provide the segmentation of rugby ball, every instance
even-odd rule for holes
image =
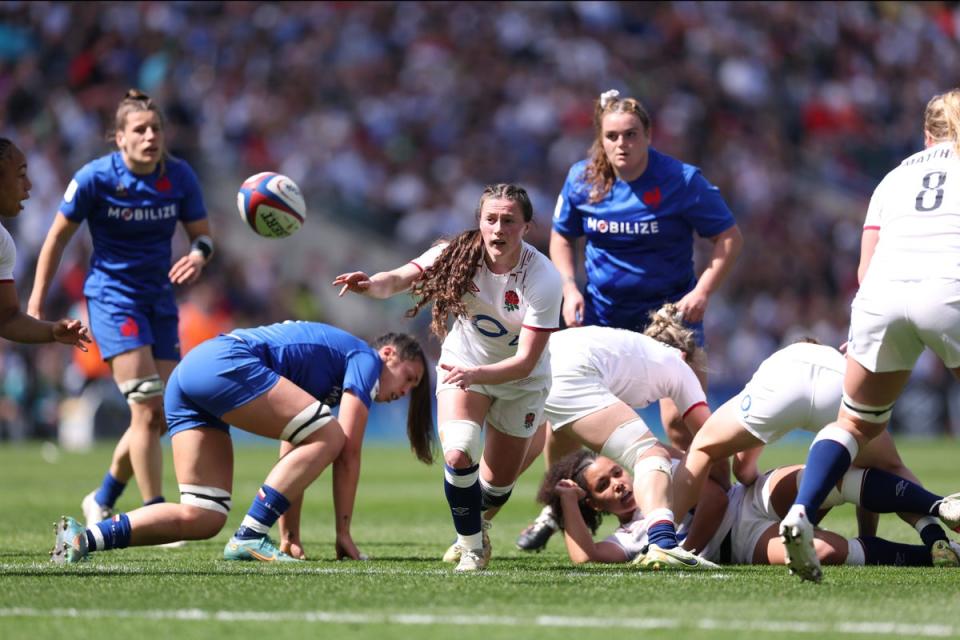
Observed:
[[[306,208],[303,196],[297,184],[287,176],[273,172],[261,172],[250,177],[243,182],[237,194],[237,204],[240,215],[250,228],[261,236],[271,238],[284,238],[296,233],[302,226],[305,220]]]

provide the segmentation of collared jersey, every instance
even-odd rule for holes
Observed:
[[[246,343],[254,354],[262,358],[265,366],[293,382],[329,407],[338,405],[345,391],[350,391],[369,408],[377,392],[382,365],[378,352],[362,340],[343,330],[323,323],[296,321],[287,321],[270,325],[247,329],[236,329],[227,334]]]
[[[960,165],[952,142],[945,142],[930,147],[907,158],[881,181],[872,195],[863,229],[879,229],[879,240],[864,278],[863,287],[881,286],[884,281],[904,281],[940,278],[960,279]]]
[[[711,238],[734,226],[735,219],[717,189],[701,175],[699,168],[684,163],[650,148],[648,169],[632,183],[616,179],[608,195],[598,203],[589,203],[590,187],[583,181],[587,160],[574,164],[567,175],[554,212],[553,230],[568,238],[586,237],[585,261],[587,317],[592,323],[635,330],[647,324],[647,313],[667,302],[674,302],[693,289],[696,283],[693,260],[693,233]]]
[[[80,223],[86,220],[90,230],[93,246],[90,269],[84,288],[84,295],[117,303],[149,302],[162,293],[171,294],[172,288],[168,275],[172,260],[171,242],[178,220],[185,223],[203,219],[207,215],[197,177],[186,162],[168,156],[162,175],[159,168],[151,175],[139,175],[129,171],[119,151],[91,161],[76,173],[67,188],[59,211],[70,221]]]
[[[520,330],[526,328],[535,331],[554,331],[558,329],[562,300],[562,283],[560,275],[549,259],[527,243],[523,243],[519,262],[509,273],[495,275],[483,262],[477,267],[464,301],[466,315],[455,318],[452,328],[443,342],[443,349],[450,351],[470,365],[492,364],[516,355]],[[422,270],[427,270],[447,247],[445,242],[431,248],[411,262]],[[549,367],[545,349],[530,377],[549,375]]]

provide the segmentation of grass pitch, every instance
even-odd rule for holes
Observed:
[[[960,637],[960,570],[826,567],[823,585],[801,583],[782,567],[729,567],[720,572],[699,574],[638,573],[629,566],[571,566],[557,536],[543,553],[529,555],[514,549],[515,534],[538,512],[532,500],[543,467],[537,463],[523,479],[490,531],[495,555],[487,573],[457,576],[438,559],[454,536],[443,494],[440,469],[421,466],[401,447],[371,446],[365,451],[353,534],[356,542],[373,560],[363,563],[335,562],[330,481],[327,473],[306,493],[303,536],[310,561],[295,566],[228,563],[221,560],[222,548],[273,461],[276,449],[248,445],[237,448],[234,508],[227,526],[216,538],[177,549],[140,548],[95,554],[90,562],[73,567],[49,564],[53,520],[62,513],[80,517],[79,500],[102,478],[111,450],[105,446],[86,454],[67,454],[32,445],[0,448],[0,514],[0,637],[7,639],[126,637],[196,639],[263,637],[272,640],[307,637],[488,639],[493,638],[605,638],[618,634],[651,638],[795,638]],[[941,441],[900,444],[904,459],[932,490],[948,493],[960,490],[959,443]],[[803,461],[803,445],[784,446],[765,452],[762,467]],[[916,544],[916,533],[893,516],[882,518],[879,535]],[[823,525],[852,537],[855,533],[853,510],[846,506],[832,513]],[[139,502],[136,487],[129,487],[118,506],[130,510]],[[167,453],[166,495],[177,496]]]

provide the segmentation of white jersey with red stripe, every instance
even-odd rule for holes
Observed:
[[[6,228],[0,225],[0,282],[12,282],[14,279],[14,271],[16,263],[16,249],[13,238]]]
[[[552,332],[558,330],[562,301],[562,280],[559,273],[547,257],[524,241],[517,265],[506,274],[492,273],[484,262],[477,269],[464,300],[467,315],[457,317],[443,344],[443,350],[451,353],[466,364],[475,366],[499,362],[516,354],[521,329]],[[431,248],[411,262],[424,271],[430,267],[446,247],[445,242]],[[548,350],[545,349],[530,377],[549,376]]]
[[[551,336],[550,348],[555,380],[563,368],[587,378],[598,374],[603,386],[618,399],[633,408],[643,408],[663,398],[671,398],[684,416],[693,407],[706,402],[704,390],[692,369],[684,360],[680,351],[643,334],[611,327],[588,326],[567,329]],[[588,363],[590,371],[574,371]]]
[[[886,175],[873,193],[864,224],[864,229],[879,229],[879,240],[869,265],[862,288],[880,287],[887,281],[928,280],[938,278],[957,279],[960,272],[960,165],[952,141],[934,145],[905,159],[899,166]]]

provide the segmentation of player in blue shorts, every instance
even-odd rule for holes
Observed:
[[[9,340],[22,343],[34,343],[57,342],[76,346],[85,351],[84,343],[90,341],[88,330],[80,321],[68,319],[51,322],[39,320],[22,312],[14,280],[14,271],[16,264],[16,248],[12,237],[5,227],[0,226],[0,336]],[[27,175],[27,160],[22,151],[9,139],[0,137],[0,216],[11,218],[18,216],[23,208],[22,203],[29,198],[31,183]]]
[[[28,313],[39,318],[65,247],[85,220],[93,242],[91,265],[84,287],[92,333],[130,407],[132,421],[116,447],[110,467],[99,488],[84,497],[82,505],[88,524],[107,518],[129,479],[135,475],[145,505],[163,501],[161,436],[166,430],[162,404],[163,386],[180,357],[177,310],[173,287],[195,282],[214,251],[207,215],[196,174],[186,163],[166,154],[163,120],[158,106],[142,92],[130,89],[116,110],[114,139],[119,150],[88,163],[77,172],[69,184],[39,256],[33,290],[28,303]],[[178,223],[183,224],[192,243],[190,252],[172,264],[171,242]]]
[[[742,237],[731,212],[716,187],[703,177],[700,170],[651,148],[651,119],[641,103],[614,90],[603,93],[594,106],[595,137],[587,158],[571,166],[555,207],[549,255],[563,278],[563,316],[566,326],[601,325],[643,332],[651,314],[667,303],[676,303],[685,323],[696,332],[700,346],[704,346],[703,319],[710,298],[725,278],[741,249]],[[524,550],[540,550],[557,526],[547,509],[521,535],[517,545]],[[673,444],[684,450],[691,440],[676,406],[668,398],[660,402],[662,422]],[[694,235],[709,239],[714,247],[708,263],[698,279],[693,269]],[[570,450],[549,440],[545,453],[547,466]],[[576,280],[577,262],[583,254],[587,286],[582,294]],[[706,390],[706,372],[697,373]]]
[[[258,435],[281,440],[281,456],[258,491],[247,514],[223,550],[226,560],[291,561],[305,557],[298,528],[303,491],[333,462],[333,488],[336,517],[336,557],[362,559],[349,533],[360,468],[360,451],[371,402],[390,402],[411,393],[407,434],[417,458],[430,464],[433,433],[429,377],[424,353],[415,339],[403,334],[386,334],[370,345],[340,329],[320,323],[286,322],[250,329],[239,329],[202,343],[186,356],[171,375],[164,399],[181,499],[180,503],[152,504],[85,528],[71,517],[60,518],[52,558],[55,562],[76,563],[95,551],[214,537],[225,524],[230,509],[233,463],[229,425]],[[266,536],[279,518],[282,543],[279,547]],[[340,406],[337,418],[331,414],[331,407]]]

